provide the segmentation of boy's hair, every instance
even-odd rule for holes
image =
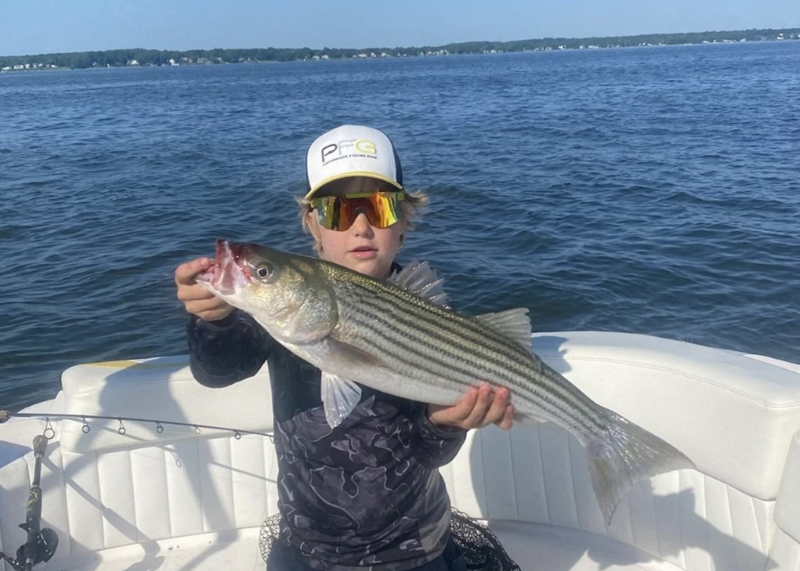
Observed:
[[[401,202],[403,220],[406,225],[406,230],[412,230],[414,227],[414,223],[421,213],[428,202],[429,198],[424,192],[420,191],[409,192],[408,190],[403,190],[404,196]],[[310,229],[307,218],[307,214],[313,210],[310,200],[307,200],[303,197],[298,197],[297,202],[299,206],[299,214],[303,229],[306,233],[311,234],[314,239],[313,248],[318,257],[322,254],[322,246],[319,240],[313,234]],[[401,238],[401,245],[404,240],[405,234]]]

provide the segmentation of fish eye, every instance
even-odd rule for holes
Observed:
[[[274,268],[270,264],[264,263],[259,263],[255,269],[255,273],[258,278],[263,280],[268,279],[274,275]]]

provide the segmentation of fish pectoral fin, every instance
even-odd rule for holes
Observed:
[[[530,351],[531,349],[531,323],[527,308],[517,308],[500,312],[483,314],[474,318],[495,331],[518,343]]]
[[[410,293],[417,295],[429,302],[438,305],[447,306],[446,294],[442,288],[443,279],[439,278],[433,269],[432,270],[427,262],[422,262],[414,261],[399,272],[392,274],[388,281],[404,289]]]
[[[375,356],[363,350],[331,336],[326,339],[326,342],[329,346],[331,355],[333,356],[335,364],[341,368],[347,368],[357,366],[365,366],[374,367],[382,365],[381,360]]]
[[[334,428],[340,424],[352,411],[359,402],[361,395],[361,390],[359,386],[353,382],[333,374],[323,372],[321,380],[321,393],[326,419],[330,427]]]

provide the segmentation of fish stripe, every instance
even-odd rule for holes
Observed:
[[[508,368],[502,366],[506,363],[500,362],[496,362],[497,369],[493,370],[489,370],[489,377],[496,380],[499,377],[503,379],[510,385],[518,387],[518,392],[530,390],[530,383],[506,374]],[[478,374],[473,370],[471,375],[467,375],[468,379],[473,380],[476,378],[481,378],[483,375]],[[539,383],[534,387],[547,389],[552,385],[550,384]],[[391,327],[394,325],[388,323],[380,323],[384,327]],[[456,356],[456,362],[463,362],[462,358]],[[463,347],[459,350],[468,351],[471,349]],[[558,394],[551,395],[554,399],[558,399]],[[380,334],[380,329],[377,329],[375,333]],[[544,395],[535,395],[540,398]],[[581,419],[580,423],[585,424]],[[449,371],[444,372],[447,375]],[[553,401],[558,403],[558,400]],[[458,351],[455,353],[458,355]]]
[[[397,294],[395,288],[393,301],[398,302],[403,305],[403,312],[395,312],[399,317],[404,313],[413,313],[413,317],[429,324],[433,328],[425,332],[434,331],[439,331],[443,328],[456,335],[466,336],[472,341],[480,345],[480,349],[488,355],[495,353],[501,353],[513,362],[521,371],[529,372],[532,356],[528,350],[514,342],[509,343],[508,340],[486,326],[473,319],[464,318],[446,310],[430,306],[407,293],[403,296]],[[374,286],[383,284],[370,284],[373,288],[364,288],[367,292],[375,294],[386,289]],[[374,300],[381,302],[380,297],[370,296],[360,301],[367,302]],[[385,306],[374,306],[377,311],[386,310]],[[487,341],[491,343],[491,347],[484,347]],[[535,365],[540,365],[534,360]],[[412,325],[418,325],[415,321]]]
[[[572,407],[559,406],[564,396],[555,391],[548,390],[557,386],[542,374],[542,380],[532,386],[519,375],[510,374],[506,362],[486,357],[495,367],[481,368],[472,363],[467,368],[463,367],[465,359],[459,355],[471,355],[479,350],[480,346],[465,347],[454,342],[453,338],[446,338],[431,332],[442,345],[437,345],[439,352],[434,355],[420,339],[408,334],[415,331],[414,323],[405,320],[406,329],[399,327],[394,323],[380,316],[385,308],[367,301],[348,307],[353,314],[360,314],[362,319],[355,318],[356,325],[372,333],[364,339],[387,339],[384,343],[367,343],[382,353],[392,354],[390,347],[399,346],[405,350],[404,358],[395,354],[391,355],[406,369],[409,355],[414,355],[425,359],[414,359],[415,367],[419,369],[426,358],[437,366],[434,370],[424,367],[426,372],[434,376],[457,382],[464,386],[474,386],[477,379],[488,378],[496,382],[500,379],[512,388],[516,387],[514,393],[534,406],[538,402],[526,396],[526,392],[532,392],[534,397],[552,406],[554,410],[549,411],[562,420],[568,419],[589,431],[593,433],[599,428],[593,415],[587,417],[575,414],[576,410]],[[371,306],[378,314],[368,311],[366,306]],[[406,343],[408,338],[412,341],[417,341],[419,345]],[[461,374],[461,378],[453,375],[454,371]],[[389,332],[396,334],[390,336]]]
[[[363,324],[360,326],[374,334],[364,339],[373,351],[385,358],[387,356],[396,363],[395,370],[408,370],[407,363],[409,354],[415,354],[416,348],[403,342],[402,337],[398,339],[390,339],[383,335],[380,328]],[[560,401],[553,399],[548,395],[534,394],[539,400],[534,400],[525,392],[515,392],[515,398],[526,402],[535,409],[541,409],[566,423],[581,429],[582,433],[593,428],[586,424],[581,417],[574,417],[569,414],[569,410],[559,406]],[[415,369],[424,371],[433,378],[442,377],[442,372],[452,372],[452,367],[435,359],[426,360],[422,359],[415,359]],[[457,383],[463,387],[463,392],[474,386],[478,377],[471,370],[462,370],[464,377],[469,378],[471,382],[460,381],[451,377],[447,380]],[[430,369],[431,361],[440,366],[434,369]],[[394,350],[399,348],[405,351],[401,354],[397,354]],[[446,383],[443,388],[448,388]],[[565,422],[569,420],[573,422]]]
[[[444,328],[450,333],[468,337],[470,341],[479,345],[479,350],[488,354],[500,352],[507,358],[517,362],[521,356],[529,361],[528,355],[523,348],[494,339],[487,335],[488,328],[470,320],[465,320],[461,323],[453,324],[447,319],[441,317],[454,317],[454,314],[440,315],[433,315],[424,307],[420,307],[416,304],[403,303],[403,311],[393,311],[378,299],[369,297],[361,302],[370,304],[377,312],[384,313],[388,309],[392,316],[401,318],[409,314],[416,320],[420,320],[431,327],[425,331],[440,331]],[[405,322],[411,330],[418,329],[421,324],[405,319]],[[488,341],[492,343],[491,350],[483,345]],[[523,370],[528,371],[530,366],[526,366]],[[402,298],[397,298],[403,302]]]
[[[432,328],[425,328],[425,335],[435,335],[443,329],[460,337],[467,337],[478,345],[467,348],[462,346],[460,350],[467,351],[469,355],[477,353],[484,359],[491,359],[502,366],[508,367],[508,362],[496,360],[497,353],[511,360],[511,366],[520,374],[524,376],[530,373],[532,364],[544,376],[545,365],[529,351],[503,337],[476,320],[465,318],[437,306],[432,306],[409,293],[399,289],[395,286],[378,282],[369,282],[360,279],[355,285],[373,294],[360,301],[378,300],[379,306],[374,306],[377,311],[383,313],[386,308],[379,303],[383,300],[379,293],[392,295],[392,300],[401,304],[405,313],[413,313],[414,318],[429,324]],[[563,398],[567,398],[587,415],[594,416],[595,407],[577,387],[568,383],[549,383],[557,394]],[[412,332],[420,327],[421,323],[405,321]],[[393,317],[402,318],[402,312],[394,312]],[[486,341],[491,342],[491,348],[485,345]]]
[[[555,398],[568,399],[572,405],[581,409],[595,424],[599,420],[594,413],[595,409],[583,402],[586,397],[578,391],[573,391],[571,384],[555,382],[543,373],[546,369],[531,354],[507,340],[496,340],[482,331],[481,341],[490,340],[494,342],[491,348],[482,343],[474,341],[469,345],[459,345],[455,339],[465,340],[464,330],[460,328],[446,327],[449,323],[444,319],[434,323],[417,313],[409,317],[390,309],[391,317],[407,326],[406,334],[422,344],[426,341],[425,337],[435,337],[442,345],[456,355],[479,356],[479,360],[491,362],[498,368],[492,372],[498,376],[522,389],[528,388],[530,383],[510,377],[506,374],[511,367],[524,380],[533,371],[539,374],[536,378],[541,386]],[[376,318],[387,313],[385,305],[372,301],[379,298],[372,297],[360,301],[360,306],[369,305],[377,314],[366,313],[368,318]],[[445,337],[441,333],[442,329],[446,329],[454,335]],[[432,327],[425,328],[414,318],[418,318]],[[505,361],[499,354],[505,348]],[[383,324],[388,326],[389,322],[384,319]]]

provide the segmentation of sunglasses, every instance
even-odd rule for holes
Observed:
[[[317,211],[318,221],[320,225],[329,230],[346,231],[352,226],[359,214],[364,213],[372,227],[380,229],[386,229],[402,219],[402,201],[405,194],[401,191],[377,191],[372,193],[360,193],[319,197],[311,200],[311,206]]]

